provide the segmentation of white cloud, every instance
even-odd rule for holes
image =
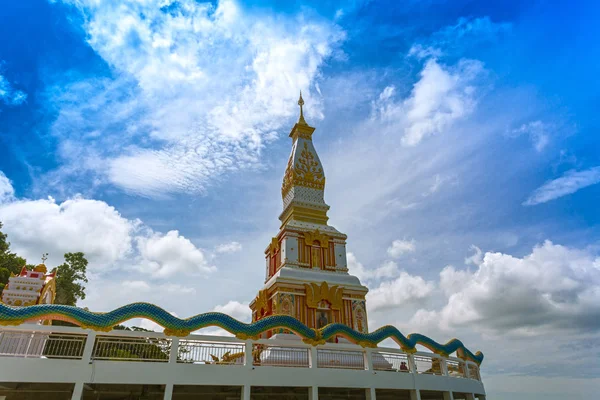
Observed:
[[[393,241],[391,246],[387,250],[387,254],[391,257],[398,258],[404,254],[409,253],[415,252],[416,248],[416,243],[414,239],[406,240],[408,239],[401,239],[403,240],[398,239]]]
[[[549,143],[549,131],[552,127],[552,126],[539,120],[529,122],[521,125],[521,126],[510,131],[510,135],[513,136],[528,135],[534,147],[537,152],[542,152],[546,147]]]
[[[481,264],[483,260],[483,253],[480,248],[472,244],[470,249],[474,252],[471,256],[465,258],[465,264],[472,264],[477,266]]]
[[[199,249],[188,239],[181,235],[175,229],[164,235],[158,233],[154,233],[147,237],[142,236],[137,238],[137,244],[142,260],[139,267],[145,271],[149,271],[152,276],[164,278],[178,273],[195,274],[204,274],[214,272],[217,268],[209,265],[203,252]]]
[[[14,199],[14,189],[11,182],[1,170],[0,173],[0,204],[10,201]]]
[[[17,106],[22,104],[26,101],[27,97],[26,93],[22,91],[14,89],[8,80],[2,75],[0,75],[0,102],[10,106]],[[4,64],[0,61],[0,68]]]
[[[138,269],[155,277],[163,278],[178,274],[206,274],[214,271],[215,267],[208,264],[207,259],[202,250],[176,231],[171,231],[166,234],[155,232],[140,221],[126,219],[113,207],[102,201],[89,199],[78,196],[58,203],[52,198],[35,200],[14,198],[11,191],[12,187],[4,185],[9,196],[4,196],[5,202],[0,202],[0,220],[3,224],[3,231],[9,235],[13,251],[34,263],[44,253],[49,253],[49,265],[57,265],[63,262],[63,253],[82,251],[90,262],[89,269],[91,273],[100,273],[137,264]],[[3,173],[0,177],[0,185],[9,182]]]
[[[464,118],[472,113],[477,103],[477,93],[476,80],[484,74],[483,64],[476,60],[463,59],[456,66],[448,66],[441,64],[435,59],[429,59],[420,74],[420,79],[414,85],[410,96],[404,100],[399,102],[394,101],[395,87],[391,86],[386,87],[377,101],[373,103],[373,111],[375,116],[388,125],[389,129],[402,131],[401,143],[406,146],[413,146],[422,141],[425,137],[441,133],[453,125],[456,121]]]
[[[91,268],[105,268],[126,257],[132,249],[132,235],[139,222],[125,219],[115,209],[104,202],[76,197],[58,204],[53,198],[34,200],[17,200],[0,205],[0,220],[4,225],[4,229],[9,235],[13,251],[34,262],[45,252],[50,253],[50,263],[60,263],[65,252],[83,251],[91,263]]]
[[[128,191],[146,196],[160,196],[171,192],[201,192],[222,173],[259,165],[261,148],[277,136],[275,132],[297,111],[295,104],[299,89],[303,89],[311,119],[321,118],[319,99],[312,94],[321,67],[337,50],[345,35],[337,25],[315,18],[307,19],[304,15],[286,16],[249,12],[233,1],[223,0],[216,5],[187,0],[165,6],[164,2],[158,1],[118,3],[107,1],[65,2],[76,4],[85,16],[85,29],[93,49],[114,68],[115,81],[92,81],[75,83],[65,90],[59,87],[50,92],[49,100],[61,109],[52,131],[62,139],[62,154],[66,161],[87,171],[97,172],[106,180]],[[92,146],[82,154],[73,152],[76,143],[88,143],[93,136]],[[79,173],[79,168],[73,167],[59,173]]]
[[[463,17],[459,18],[456,24],[447,27],[434,34],[434,39],[437,45],[444,45],[444,47],[450,47],[462,41],[463,42],[467,40],[473,42],[494,41],[498,36],[511,30],[513,25],[505,22],[501,23],[494,22],[487,16],[476,18],[469,18]]]
[[[242,250],[242,246],[239,242],[233,241],[229,243],[219,244],[215,249],[216,254],[217,253],[233,253],[238,252]]]
[[[459,271],[447,266],[440,274],[440,285],[448,297],[447,303],[436,315],[441,328],[452,329],[457,326],[476,326],[482,329],[497,332],[511,331],[522,334],[536,334],[560,330],[587,331],[591,332],[600,330],[600,257],[591,251],[568,248],[547,241],[521,259],[504,253],[486,253],[476,272]]]
[[[561,177],[547,182],[535,190],[523,204],[527,206],[541,204],[576,192],[581,189],[595,184],[600,183],[600,165],[586,170],[580,171],[571,170],[567,172]]]
[[[431,295],[435,288],[434,282],[424,280],[422,277],[411,275],[404,271],[401,271],[399,277],[392,281],[383,282],[376,288],[371,290],[367,296],[367,304],[370,310],[377,311],[400,306],[420,300],[426,299]]]
[[[347,255],[347,263],[350,274],[356,276],[362,281],[369,281],[373,279],[392,278],[396,277],[400,272],[396,263],[392,261],[386,261],[378,267],[373,269],[365,268],[363,264],[359,262],[355,255],[350,252]]]
[[[223,313],[228,315],[240,321],[245,322],[249,322],[251,318],[251,311],[249,307],[249,303],[241,303],[237,301],[230,301],[224,305],[218,305],[214,307],[213,311]]]

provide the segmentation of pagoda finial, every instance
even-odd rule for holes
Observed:
[[[45,264],[45,262],[48,258],[48,253],[44,253],[41,258],[42,259],[42,263]]]
[[[300,107],[300,116],[298,122],[298,123],[302,124],[307,125],[303,115],[303,109],[304,101],[302,97],[301,91],[300,89],[300,94],[298,102],[298,104]]]

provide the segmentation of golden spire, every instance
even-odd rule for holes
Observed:
[[[303,109],[304,101],[302,97],[301,90],[300,92],[300,96],[298,102],[299,107],[300,105],[300,116],[298,122],[299,124],[308,125],[305,120],[303,114]]]

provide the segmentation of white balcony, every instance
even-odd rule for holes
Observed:
[[[23,325],[16,327],[0,327],[0,399],[3,384],[47,382],[74,385],[72,399],[81,399],[85,386],[106,384],[135,385],[164,385],[164,399],[171,399],[173,387],[195,385],[241,387],[241,399],[251,399],[252,388],[286,387],[305,388],[312,397],[318,396],[319,388],[346,388],[365,389],[370,400],[374,400],[378,391],[403,390],[411,394],[411,399],[429,398],[425,393],[441,393],[443,400],[452,399],[453,394],[466,393],[469,398],[484,398],[485,393],[477,364],[452,357],[445,358],[429,352],[405,353],[399,349],[387,348],[366,349],[352,344],[327,344],[315,347],[293,340],[241,340],[231,337],[193,335],[183,338],[168,337],[161,333],[114,331],[103,333],[77,328],[30,325]]]

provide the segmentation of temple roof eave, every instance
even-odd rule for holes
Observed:
[[[264,288],[268,289],[276,283],[294,283],[301,284],[309,282],[321,283],[324,281],[331,285],[336,285],[367,294],[368,288],[361,284],[360,280],[355,276],[341,273],[324,271],[320,270],[316,271],[305,269],[282,267],[266,282]]]

